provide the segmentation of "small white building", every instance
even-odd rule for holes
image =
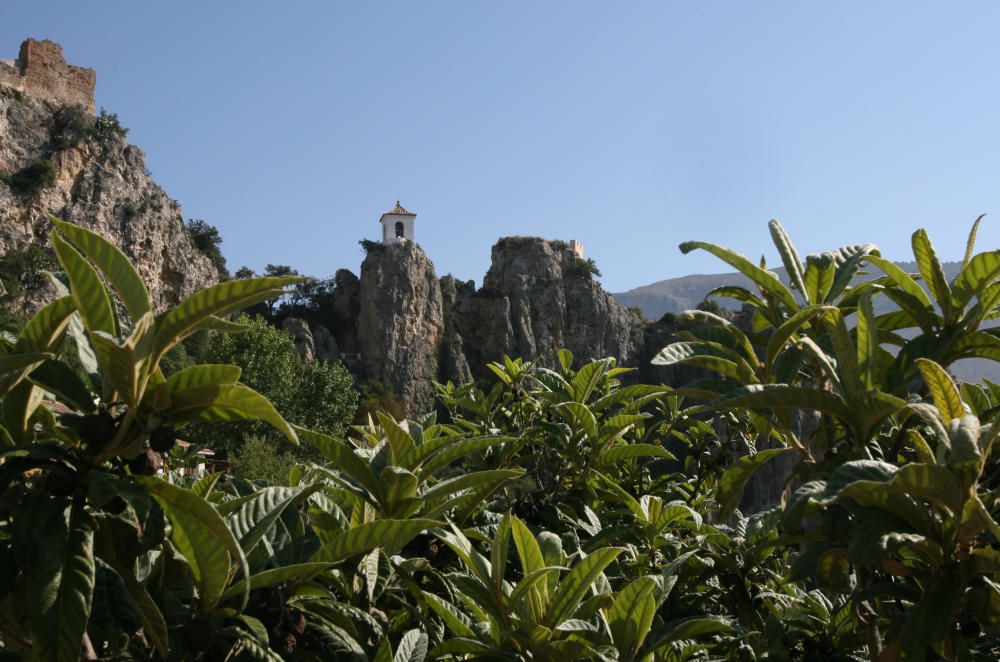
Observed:
[[[584,248],[582,243],[577,240],[573,239],[569,241],[569,250],[577,254],[580,259],[584,259]]]
[[[417,215],[404,209],[397,199],[395,207],[381,216],[383,244],[393,244],[405,241],[414,241],[414,222]]]

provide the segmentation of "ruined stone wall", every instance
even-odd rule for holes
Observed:
[[[40,41],[28,38],[22,43],[18,59],[14,61],[0,61],[0,85],[11,87],[28,96],[60,105],[80,105],[91,113],[95,112],[94,92],[97,77],[94,70],[70,65],[65,62],[61,45],[48,40]]]

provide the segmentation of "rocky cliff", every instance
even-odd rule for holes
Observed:
[[[614,300],[593,277],[593,265],[583,260],[562,242],[533,238],[509,237],[500,240],[492,249],[492,262],[483,282],[479,318],[484,316],[491,322],[481,326],[491,335],[481,345],[491,350],[485,358],[495,360],[505,353],[513,356],[553,358],[560,347],[569,348],[580,361],[612,355],[625,364],[633,363],[640,339],[637,317]]]
[[[431,261],[416,243],[366,244],[367,254],[359,278],[341,269],[335,278],[334,295],[304,328],[301,320],[285,320],[285,326],[295,334],[304,356],[320,355],[320,350],[310,338],[330,329],[343,359],[361,381],[377,381],[397,396],[406,414],[414,416],[434,408],[434,381],[462,383],[487,375],[486,364],[506,356],[537,357],[552,364],[558,348],[569,348],[580,362],[612,355],[625,365],[635,365],[642,352],[643,322],[604,291],[593,277],[593,267],[559,241],[518,237],[501,239],[492,250],[492,263],[481,289],[447,275],[439,279]]]
[[[356,321],[363,374],[369,379],[380,381],[398,395],[410,415],[415,415],[433,408],[435,388],[432,382],[439,379],[439,365],[444,333],[444,318],[441,289],[433,265],[419,246],[411,241],[371,248],[361,268],[358,315]]]
[[[114,115],[93,116],[92,80],[89,106],[64,102],[79,98],[87,81],[80,69],[50,60],[40,74],[26,67],[19,87],[0,76],[0,257],[18,251],[33,243],[47,247],[50,225],[45,217],[48,213],[91,229],[116,242],[130,257],[149,286],[155,305],[160,309],[219,279],[219,272],[212,262],[195,248],[185,228],[180,207],[149,177],[142,150],[128,143]],[[28,293],[27,308],[37,305],[42,293]],[[64,70],[71,78],[60,88],[59,77]],[[22,60],[40,49],[22,49]],[[41,51],[54,58],[52,47]]]

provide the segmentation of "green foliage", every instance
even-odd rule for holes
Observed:
[[[284,484],[287,480],[290,472],[296,461],[295,457],[279,444],[273,440],[259,437],[251,437],[245,440],[238,453],[233,454],[232,469],[234,475],[245,480],[259,480],[276,485]]]
[[[28,199],[36,197],[41,191],[52,186],[55,182],[57,173],[55,165],[50,159],[38,159],[17,171],[9,174],[0,174],[0,183],[5,183],[17,195]]]
[[[53,270],[57,264],[54,254],[50,249],[34,243],[28,243],[24,248],[11,250],[0,257],[0,278],[6,287],[6,293],[0,296],[8,297],[6,301],[20,302],[26,294],[40,290],[46,283],[44,271]]]
[[[185,226],[189,236],[196,249],[207,257],[223,277],[228,276],[225,258],[220,251],[223,241],[218,229],[199,219],[190,219]]]
[[[949,283],[925,231],[917,230],[912,242],[922,284],[867,246],[853,246],[801,260],[779,223],[771,221],[771,233],[798,297],[769,272],[727,249],[701,242],[682,243],[681,250],[704,249],[720,257],[757,283],[758,293],[726,287],[724,291],[754,308],[753,330],[738,329],[714,315],[686,313],[695,326],[657,356],[654,363],[695,365],[717,373],[721,379],[706,379],[678,391],[709,401],[693,412],[743,410],[767,424],[789,448],[766,451],[737,461],[722,476],[718,497],[724,515],[732,510],[748,478],[774,454],[796,451],[799,460],[791,475],[801,484],[783,509],[781,525],[789,540],[806,541],[789,571],[793,579],[813,581],[833,602],[853,607],[862,628],[865,653],[872,659],[988,659],[996,655],[1000,602],[993,602],[999,566],[993,566],[994,546],[1000,541],[992,489],[996,472],[988,461],[997,434],[984,389],[956,385],[945,369],[954,361],[972,356],[1000,361],[998,336],[979,327],[1000,313],[1000,250],[973,254],[978,218],[968,239],[962,271]],[[866,261],[886,273],[882,279],[854,284],[853,277]],[[876,317],[871,300],[886,295],[899,310]],[[803,423],[807,414],[818,415],[814,425]],[[963,403],[963,393],[977,403]],[[916,328],[916,335],[897,332]],[[854,315],[853,329],[845,321]]]
[[[128,130],[122,127],[116,114],[108,112],[102,108],[96,118],[80,105],[69,105],[59,109],[53,116],[53,125],[50,132],[49,146],[52,151],[59,151],[74,148],[84,141],[94,139],[103,142],[114,136],[126,137]]]
[[[209,341],[199,360],[214,364],[232,364],[241,367],[241,381],[264,395],[292,422],[333,436],[342,437],[353,419],[358,396],[353,387],[351,376],[341,364],[304,363],[296,351],[294,341],[289,334],[268,324],[263,318],[242,316],[236,321],[244,328],[239,334],[216,334]],[[191,429],[191,439],[199,444],[233,456],[238,455],[248,439],[256,437],[276,444],[281,438],[270,427],[262,423],[234,422],[220,425],[198,425]]]
[[[758,292],[729,290],[757,309],[750,329],[701,309],[685,313],[679,341],[661,351],[656,361],[696,366],[714,374],[676,389],[625,383],[626,370],[610,359],[580,361],[563,349],[554,368],[509,356],[488,366],[496,380],[488,386],[444,384],[437,388],[447,419],[402,420],[377,410],[360,425],[331,434],[292,424],[295,402],[272,403],[239,380],[275,386],[275,402],[294,393],[291,338],[253,318],[227,323],[217,316],[285,294],[293,279],[269,277],[223,282],[154,317],[142,282],[119,250],[90,232],[56,221],[53,242],[71,288],[30,319],[0,359],[0,649],[12,656],[40,660],[125,659],[581,660],[671,662],[685,660],[996,660],[1000,654],[1000,584],[997,439],[1000,385],[955,384],[943,362],[922,355],[930,342],[893,333],[909,322],[956,330],[960,337],[939,347],[936,358],[954,356],[979,331],[961,325],[997,315],[992,258],[968,252],[964,274],[949,283],[938,277],[929,243],[916,239],[934,293],[921,313],[875,317],[871,297],[922,297],[895,272],[871,285],[851,282],[866,259],[878,263],[872,247],[853,247],[802,260],[779,225],[770,227],[794,286],[790,289],[760,267],[711,244],[693,243],[752,273]],[[184,476],[174,470],[193,449],[174,444],[195,422],[212,426],[254,419],[281,432],[272,438],[252,436],[234,458],[235,475]],[[164,375],[165,357],[212,329],[216,362],[186,364]],[[746,515],[739,507],[745,489],[764,473],[786,486],[783,498]],[[65,365],[70,332],[91,352],[85,379],[74,378]],[[328,375],[307,385],[316,410]],[[312,449],[308,456],[291,456],[284,440]],[[915,377],[889,389],[893,369]],[[123,329],[121,305],[135,322]],[[244,369],[221,361],[244,358]]]
[[[359,385],[359,397],[355,420],[360,423],[367,421],[369,417],[374,418],[379,411],[384,412],[396,418],[401,418],[403,414],[403,406],[397,395],[381,382],[376,380],[367,380]]]
[[[579,257],[573,256],[564,268],[566,275],[570,277],[590,279],[594,277],[601,277],[602,275],[593,258],[584,259]]]
[[[127,135],[128,129],[121,126],[118,116],[114,113],[110,113],[101,107],[99,114],[95,119],[92,131],[94,136],[103,141],[115,136],[123,138]]]

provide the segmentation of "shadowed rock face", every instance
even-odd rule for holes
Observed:
[[[180,206],[149,177],[143,152],[114,131],[98,134],[66,128],[67,110],[0,86],[0,172],[8,176],[7,183],[0,181],[0,254],[19,249],[31,242],[47,246],[51,226],[46,217],[48,213],[92,230],[115,242],[133,261],[150,290],[155,307],[160,311],[204,286],[219,281],[219,272],[209,259],[195,248],[184,226]],[[10,184],[10,177],[38,163],[51,163],[54,180],[36,192],[27,193]],[[81,127],[93,127],[94,117],[81,113],[74,116]],[[44,291],[30,295],[27,308],[33,308],[46,298]]]

